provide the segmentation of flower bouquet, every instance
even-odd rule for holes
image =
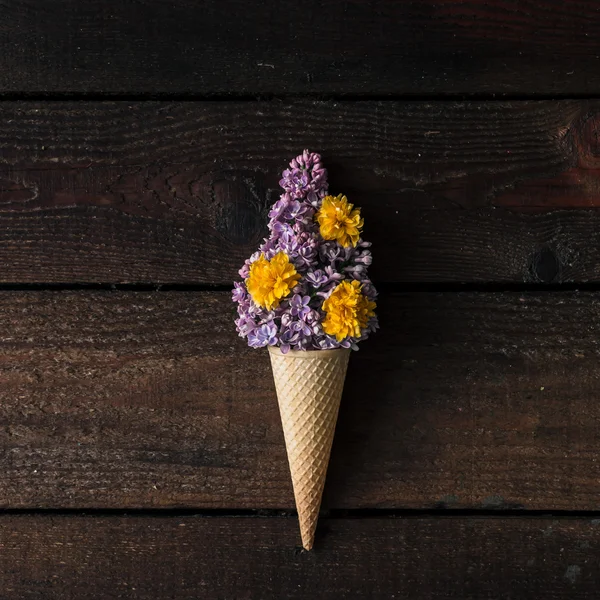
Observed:
[[[237,304],[237,331],[253,348],[268,347],[272,366],[298,513],[303,547],[309,551],[312,547],[350,351],[379,327],[375,310],[376,290],[366,274],[372,259],[368,243],[361,239],[363,221],[359,209],[350,204],[344,195],[328,195],[327,173],[318,154],[306,151],[291,161],[280,182],[284,192],[269,212],[270,235],[239,271],[243,281],[234,283],[233,299]]]

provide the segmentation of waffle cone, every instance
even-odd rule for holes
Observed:
[[[271,361],[290,468],[303,546],[307,551],[312,548],[333,439],[350,351],[346,349],[308,351],[291,351],[284,355],[277,347],[269,347]]]

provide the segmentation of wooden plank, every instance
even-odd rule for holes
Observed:
[[[0,520],[0,566],[3,598],[8,600],[27,597],[68,600],[83,597],[148,599],[255,598],[426,598],[434,600],[460,599],[535,598],[574,600],[593,598],[600,583],[600,569],[597,558],[600,548],[600,529],[597,519],[490,518],[322,519],[316,549],[310,553],[299,550],[296,518],[117,517],[31,516],[3,516]]]
[[[153,0],[142,3],[111,0],[56,0],[50,4],[38,0],[25,0],[4,6],[0,52],[3,58],[0,93],[157,94],[209,95],[214,94],[351,94],[355,95],[484,94],[593,94],[599,91],[600,20],[597,2],[580,0],[566,4],[558,0],[520,2],[516,0],[428,0],[416,3],[371,3],[330,0],[325,3],[264,2],[247,12],[247,5],[239,0],[204,2],[201,9],[191,0],[172,2]]]
[[[232,307],[227,293],[3,292],[0,303],[0,507],[118,508],[149,507],[234,508],[291,508],[294,503],[267,352],[251,350],[234,334]],[[599,298],[595,293],[515,294],[415,294],[389,294],[380,300],[381,330],[353,356],[337,429],[324,504],[325,508],[454,508],[599,509],[600,374],[597,367],[600,324]]]
[[[278,177],[290,157],[305,146],[322,151],[330,171],[331,191],[343,190],[363,209],[366,220],[365,236],[374,241],[373,277],[378,281],[397,282],[493,281],[528,282],[597,281],[600,277],[599,169],[597,134],[600,106],[596,101],[490,103],[320,102],[220,102],[216,103],[112,102],[2,103],[0,111],[0,282],[229,283],[265,233],[268,208],[279,195]]]

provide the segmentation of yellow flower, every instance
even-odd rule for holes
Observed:
[[[361,294],[358,302],[357,311],[357,316],[361,330],[367,327],[368,322],[371,317],[375,316],[376,303],[365,296],[366,295]]]
[[[323,304],[323,310],[327,313],[323,323],[323,330],[328,334],[336,337],[338,342],[348,337],[360,337],[362,331],[367,325],[369,318],[375,314],[376,303],[370,300],[361,293],[361,285],[357,280],[352,281],[342,281],[333,291]]]
[[[278,252],[269,262],[263,254],[250,266],[249,277],[247,281],[247,288],[252,298],[256,304],[269,310],[277,307],[282,299],[286,297],[296,285],[301,277],[284,252]]]
[[[339,244],[345,247],[357,245],[364,222],[360,215],[360,209],[354,208],[352,204],[348,203],[346,196],[340,194],[336,197],[332,196],[326,196],[323,200],[322,205],[316,216],[318,222],[320,227],[320,233],[325,240],[337,240]]]

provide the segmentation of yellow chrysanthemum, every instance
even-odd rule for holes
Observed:
[[[375,303],[361,293],[361,283],[354,281],[342,281],[333,291],[323,304],[323,310],[327,313],[323,323],[323,330],[328,334],[336,337],[338,342],[348,337],[360,337],[362,329],[366,327],[370,317],[374,316]]]
[[[360,327],[362,329],[366,328],[368,322],[371,317],[375,316],[376,303],[365,296],[366,295],[361,294],[358,304],[357,311],[357,315]]]
[[[348,201],[345,195],[340,194],[336,197],[332,196],[326,196],[323,200],[321,207],[316,216],[318,222],[320,227],[320,233],[325,240],[337,240],[339,244],[345,247],[357,245],[364,222],[360,215],[360,209],[354,207]]]
[[[286,297],[297,284],[301,277],[284,252],[278,252],[271,260],[267,260],[263,253],[250,267],[249,277],[246,283],[248,291],[256,304],[269,310],[277,307],[282,299]]]

